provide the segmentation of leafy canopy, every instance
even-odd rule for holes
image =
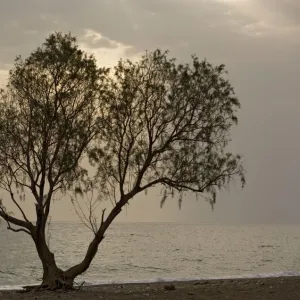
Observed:
[[[105,90],[105,80],[108,70],[103,68],[99,69],[93,56],[88,56],[76,46],[76,39],[69,34],[54,33],[50,35],[42,46],[38,48],[24,60],[19,56],[15,61],[14,67],[9,74],[9,81],[6,88],[0,92],[0,187],[8,192],[12,200],[22,213],[25,220],[27,220],[14,194],[16,189],[23,200],[25,196],[24,191],[27,189],[33,197],[42,217],[44,222],[47,218],[52,198],[56,191],[64,191],[70,188],[73,182],[81,178],[87,171],[79,164],[91,141],[99,133],[100,111],[99,95]],[[2,214],[4,208],[1,204]]]
[[[90,161],[99,168],[97,179],[100,186],[100,199],[109,199],[115,203],[124,197],[132,197],[137,193],[159,184],[162,188],[162,206],[168,196],[178,195],[180,206],[184,193],[193,192],[204,197],[213,205],[216,201],[216,190],[226,186],[237,175],[244,185],[244,173],[240,156],[225,151],[230,139],[229,134],[231,127],[238,123],[236,113],[240,106],[239,102],[230,83],[224,76],[226,72],[223,65],[213,66],[205,60],[200,62],[196,56],[192,56],[192,64],[176,64],[176,59],[168,57],[168,52],[157,51],[145,53],[140,61],[134,63],[129,60],[120,60],[110,77],[109,92],[104,100],[107,113],[105,121],[101,128],[102,134],[97,144],[89,153]]]

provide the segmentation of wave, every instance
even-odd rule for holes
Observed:
[[[85,286],[94,286],[112,284],[123,284],[146,283],[172,282],[196,281],[203,280],[215,280],[238,279],[247,279],[264,278],[289,277],[300,276],[300,272],[296,271],[283,271],[281,272],[274,273],[252,274],[248,274],[233,276],[209,277],[194,277],[172,278],[159,278],[159,277],[151,279],[139,280],[115,280],[117,281],[109,280],[99,280],[85,281]],[[23,285],[0,285],[0,290],[21,290]],[[83,282],[78,282],[79,285]],[[37,285],[35,284],[29,284],[32,285]]]
[[[277,248],[280,246],[272,245],[260,245],[257,247],[262,248]]]
[[[125,264],[126,267],[133,268],[142,269],[153,270],[168,271],[167,269],[159,267],[149,266],[143,266],[137,265],[130,263]]]
[[[17,275],[13,272],[9,271],[4,271],[0,270],[1,275],[2,274],[9,275]]]

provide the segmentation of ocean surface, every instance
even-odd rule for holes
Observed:
[[[161,280],[182,280],[206,278],[227,278],[288,275],[300,275],[300,226],[248,225],[239,226],[203,225],[187,225],[164,223],[116,223],[109,229],[96,257],[88,271],[79,278],[77,282],[85,281],[89,284],[121,282],[148,282]],[[9,232],[2,222],[0,226],[0,289],[5,289],[22,285],[38,283],[41,277],[41,265],[32,241],[26,234]],[[81,224],[73,223],[52,223],[50,230],[50,249],[54,251],[59,267],[65,269],[81,261],[93,234]]]

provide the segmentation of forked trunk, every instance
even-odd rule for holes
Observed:
[[[84,260],[79,264],[73,267],[66,271],[62,271],[61,269],[57,267],[54,257],[54,254],[49,250],[47,245],[44,249],[43,256],[40,256],[43,266],[43,279],[41,287],[43,289],[48,289],[52,290],[59,289],[69,289],[73,288],[74,280],[76,277],[84,272],[89,268],[90,264],[94,257],[97,251],[100,242],[93,240],[90,245]]]
[[[43,278],[41,288],[49,289],[52,290],[62,288],[68,285],[65,280],[63,276],[63,271],[59,269],[56,265],[51,265],[44,262],[43,265]]]
[[[44,230],[41,230],[38,234],[34,236],[34,240],[36,247],[37,251],[42,262],[43,268],[43,281],[41,287],[44,288],[53,290],[56,289],[68,289],[73,288],[74,279],[83,273],[88,269],[98,250],[98,246],[104,238],[104,234],[109,226],[115,218],[121,211],[122,206],[125,204],[130,197],[123,199],[123,201],[115,206],[105,221],[102,220],[101,225],[99,229],[94,238],[89,245],[87,252],[83,260],[78,264],[65,271],[63,271],[57,267],[54,256],[54,254],[50,251],[45,239]]]

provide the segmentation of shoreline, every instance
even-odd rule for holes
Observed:
[[[300,272],[294,271],[281,271],[283,272],[268,273],[248,274],[240,275],[236,275],[209,277],[197,277],[175,278],[170,278],[166,277],[149,279],[133,280],[125,281],[127,280],[116,280],[90,281],[86,280],[78,282],[75,286],[75,290],[79,285],[80,287],[84,281],[83,287],[96,287],[112,285],[142,284],[153,284],[158,283],[165,284],[190,282],[194,282],[213,281],[217,280],[221,281],[226,280],[243,280],[257,279],[280,278],[290,278],[288,277],[300,278]],[[35,283],[14,285],[6,285],[0,286],[0,292],[5,291],[18,291],[23,290],[23,286],[35,286],[40,284],[40,281]]]
[[[197,299],[230,299],[234,300],[261,299],[272,299],[276,300],[293,299],[300,299],[300,276],[287,276],[283,277],[266,277],[230,279],[219,279],[163,282],[141,283],[108,284],[104,284],[89,286],[84,286],[79,290],[51,292],[46,291],[42,292],[29,292],[25,293],[15,290],[0,290],[0,300],[29,300],[33,299],[50,300],[62,299],[65,300],[82,300],[87,299],[94,300],[103,299],[120,300],[143,299],[164,300]]]

